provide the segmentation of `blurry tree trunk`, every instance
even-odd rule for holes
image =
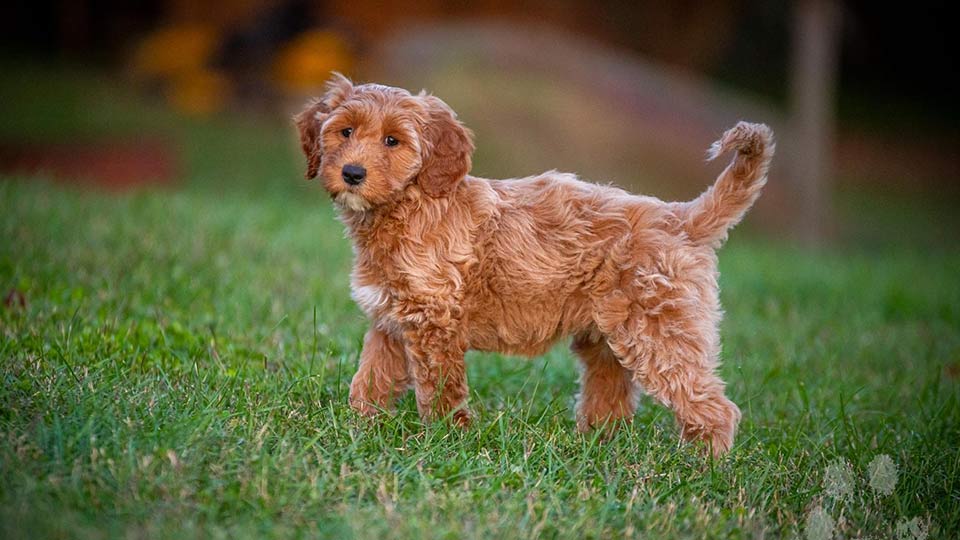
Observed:
[[[802,241],[812,245],[821,244],[831,219],[830,187],[833,173],[833,156],[834,106],[839,50],[840,8],[833,0],[798,0],[795,5],[793,28],[791,86],[790,90],[793,157],[791,174],[799,197],[795,232]]]

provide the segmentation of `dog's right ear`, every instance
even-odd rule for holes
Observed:
[[[320,167],[322,156],[321,128],[330,113],[350,97],[353,92],[353,85],[351,81],[338,72],[333,72],[332,77],[326,84],[327,91],[323,97],[312,99],[303,110],[293,118],[299,133],[299,138],[302,150],[307,159],[307,165],[306,178],[311,179],[316,177]]]

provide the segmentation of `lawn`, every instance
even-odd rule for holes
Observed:
[[[735,448],[724,459],[709,460],[679,441],[669,412],[645,398],[634,422],[608,442],[575,433],[572,412],[578,372],[565,343],[533,362],[481,353],[468,356],[471,402],[480,419],[468,432],[419,422],[411,395],[401,401],[396,415],[372,422],[355,417],[345,399],[367,324],[349,297],[350,248],[324,194],[301,178],[292,132],[281,120],[223,117],[209,121],[185,119],[141,103],[88,73],[17,66],[1,86],[2,137],[65,139],[80,133],[163,133],[177,141],[184,154],[183,185],[121,194],[82,190],[23,176],[0,178],[0,289],[23,294],[0,309],[0,538],[204,537],[439,538],[772,537],[905,537],[955,537],[960,527],[960,251],[951,241],[917,248],[929,203],[842,203],[857,228],[892,232],[862,245],[849,240],[813,253],[738,230],[721,253],[724,349],[722,373],[744,416]]]

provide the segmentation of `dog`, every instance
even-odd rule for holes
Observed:
[[[553,171],[520,179],[494,180],[470,176],[473,136],[448,105],[434,95],[375,84],[358,85],[335,73],[322,97],[313,100],[294,119],[307,163],[307,179],[320,175],[353,244],[355,257],[351,278],[352,297],[371,321],[349,393],[349,405],[365,416],[392,409],[394,398],[412,387],[422,420],[445,418],[463,427],[471,423],[464,355],[469,349],[525,356],[539,356],[561,338],[572,336],[572,350],[583,365],[575,420],[579,430],[606,429],[632,417],[641,390],[673,410],[684,441],[702,441],[716,457],[730,450],[742,413],[725,394],[725,384],[718,375],[720,309],[716,250],[762,192],[774,150],[773,132],[765,125],[740,122],[709,148],[709,160],[732,150],[733,160],[706,192],[690,202],[669,202],[579,180],[575,175]]]

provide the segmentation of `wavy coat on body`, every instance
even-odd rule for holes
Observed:
[[[718,295],[716,250],[760,194],[775,147],[768,127],[740,122],[713,145],[710,157],[734,151],[734,159],[707,191],[691,202],[668,202],[578,180],[574,175],[552,171],[525,179],[493,180],[470,176],[473,137],[444,102],[433,96],[375,84],[355,85],[338,74],[328,85],[328,92],[295,117],[310,177],[321,176],[354,245],[355,259],[351,280],[352,296],[371,321],[350,393],[351,407],[368,416],[390,408],[395,397],[412,387],[423,419],[446,417],[463,426],[470,421],[464,353],[471,349],[527,356],[540,355],[561,337],[572,336],[572,349],[583,365],[576,418],[578,429],[609,428],[632,417],[638,392],[643,390],[674,411],[684,440],[703,441],[717,455],[730,449],[740,417],[739,408],[725,396],[723,382],[718,375],[720,305]]]

